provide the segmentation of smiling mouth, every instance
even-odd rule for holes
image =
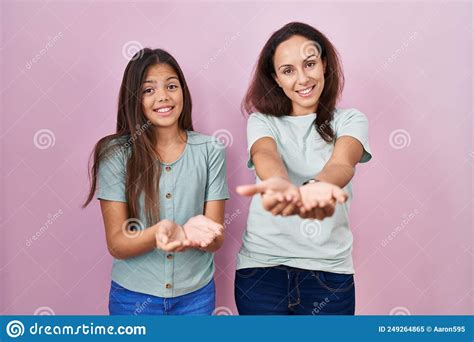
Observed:
[[[153,111],[157,113],[157,114],[162,116],[167,115],[173,110],[174,106],[167,106],[169,107],[164,107],[153,109]]]
[[[315,85],[312,86],[301,90],[296,91],[299,95],[303,97],[307,97],[311,95],[312,93],[313,88],[314,90]]]

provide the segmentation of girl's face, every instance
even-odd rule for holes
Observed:
[[[166,64],[158,64],[149,67],[141,90],[142,98],[142,108],[146,117],[154,126],[161,127],[170,127],[178,124],[178,120],[183,108],[183,94],[180,82],[178,76],[172,67]]]
[[[275,52],[274,58],[275,80],[282,89],[286,95],[292,102],[292,111],[291,115],[303,115],[316,112],[318,101],[324,87],[324,75],[326,63],[321,60],[318,49],[314,42],[302,36],[296,35],[279,44]]]

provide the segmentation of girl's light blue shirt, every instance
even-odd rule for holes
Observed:
[[[190,218],[203,213],[205,201],[229,199],[226,177],[226,162],[224,146],[215,138],[192,131],[187,131],[188,140],[184,150],[178,159],[172,163],[161,163],[161,174],[159,184],[160,219],[167,219],[182,225]],[[112,280],[129,290],[166,298],[188,294],[207,285],[213,276],[214,270],[213,254],[196,249],[175,253],[167,253],[158,249],[145,254],[124,260],[114,259],[112,270]],[[97,199],[127,202],[125,187],[126,165],[130,151],[128,140],[124,139],[112,153],[99,165]],[[144,214],[143,194],[139,199],[140,208],[138,229],[147,229],[148,225]]]

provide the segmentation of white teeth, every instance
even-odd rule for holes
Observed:
[[[172,108],[173,107],[168,107],[164,108],[161,108],[155,111],[162,113],[170,111]]]
[[[299,93],[304,94],[308,94],[312,89],[312,87],[302,90],[298,91]]]

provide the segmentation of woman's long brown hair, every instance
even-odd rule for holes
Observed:
[[[324,88],[318,102],[317,115],[315,122],[315,128],[324,140],[328,142],[334,142],[334,133],[330,124],[333,118],[336,103],[342,92],[344,81],[342,68],[337,51],[325,35],[309,25],[297,22],[292,22],[273,33],[264,46],[259,56],[251,83],[242,103],[242,112],[249,114],[257,111],[265,115],[280,116],[289,115],[292,110],[292,103],[275,81],[274,55],[278,45],[295,35],[302,36],[316,43],[321,47],[320,56],[322,60],[326,62],[325,81]]]
[[[140,210],[139,205],[139,197],[143,192],[144,198],[144,210],[148,226],[159,221],[159,179],[161,171],[160,165],[157,161],[158,157],[155,151],[156,139],[154,130],[149,128],[151,124],[144,115],[142,107],[142,97],[141,90],[148,67],[160,64],[167,64],[177,73],[183,92],[183,108],[178,121],[180,131],[192,131],[192,102],[189,90],[182,71],[176,60],[167,52],[161,49],[152,49],[146,48],[137,52],[130,61],[125,69],[119,94],[116,133],[104,137],[97,142],[93,150],[89,163],[89,169],[90,189],[87,199],[82,207],[85,208],[93,199],[96,191],[99,166],[102,161],[114,153],[123,153],[126,159],[126,172],[125,176],[126,196],[130,218],[138,218]]]

